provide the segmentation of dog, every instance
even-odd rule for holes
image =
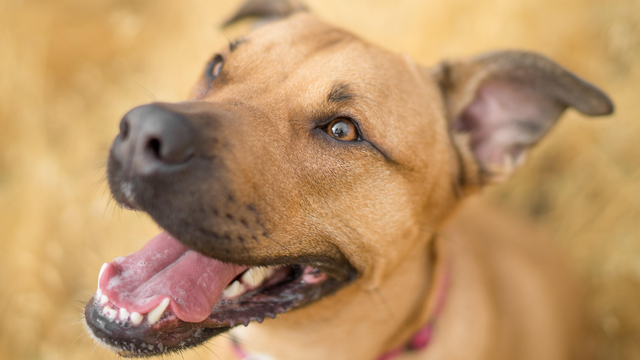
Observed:
[[[542,55],[518,51],[499,51],[422,67],[406,56],[389,53],[315,17],[298,1],[250,0],[226,24],[257,16],[261,25],[213,56],[187,102],[145,104],[125,114],[108,158],[108,181],[114,198],[124,207],[148,213],[164,230],[139,251],[105,264],[100,271],[97,291],[85,308],[86,325],[96,340],[124,357],[142,357],[180,352],[236,327],[219,356],[230,359],[326,360],[421,359],[564,360],[582,358],[579,288],[551,251],[538,245],[537,238],[472,199],[458,212],[461,202],[487,185],[504,181],[524,162],[526,151],[545,135],[568,106],[592,117],[613,113],[613,102],[601,91]]]

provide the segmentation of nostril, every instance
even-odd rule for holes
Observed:
[[[129,129],[130,127],[128,122],[126,118],[120,122],[120,132],[122,139],[123,140],[124,140],[128,137],[129,133]]]
[[[196,134],[187,117],[178,112],[171,111],[156,104],[151,104],[135,108],[125,115],[120,124],[120,132],[118,136],[118,141],[114,143],[113,153],[117,155],[124,164],[131,164],[133,173],[148,175],[160,171],[170,171],[170,166],[186,164],[195,153],[195,142]]]
[[[160,140],[159,140],[155,138],[151,138],[148,142],[146,147],[151,154],[157,159],[162,160],[161,149],[161,145]]]

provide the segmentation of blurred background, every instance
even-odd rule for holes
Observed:
[[[183,100],[211,54],[226,44],[233,33],[223,32],[217,25],[239,5],[241,0],[55,0],[0,0],[0,359],[116,359],[115,355],[95,346],[82,329],[81,308],[94,292],[101,263],[139,248],[159,230],[146,216],[124,211],[110,204],[104,165],[111,140],[117,133],[119,119],[129,108],[155,100],[176,101]],[[640,359],[640,106],[640,0],[309,0],[305,1],[322,19],[346,28],[388,50],[407,53],[421,64],[430,65],[445,57],[451,58],[499,48],[514,48],[540,51],[604,89],[616,103],[616,114],[610,118],[586,119],[571,110],[532,155],[527,166],[505,185],[489,189],[484,196],[513,214],[529,218],[550,233],[553,239],[568,255],[589,288],[590,316],[598,359]],[[186,359],[216,358],[205,348],[184,355]]]

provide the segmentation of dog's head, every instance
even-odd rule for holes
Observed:
[[[211,57],[188,102],[156,103],[134,108],[124,117],[109,156],[108,177],[114,198],[124,206],[147,212],[166,231],[152,240],[141,251],[106,264],[101,272],[98,292],[85,309],[87,323],[95,336],[124,356],[144,356],[185,349],[235,326],[309,304],[358,280],[367,281],[388,275],[412,250],[426,246],[434,231],[464,195],[489,182],[502,181],[523,160],[526,149],[540,139],[569,105],[590,116],[611,113],[612,104],[602,92],[541,55],[521,52],[497,52],[423,69],[406,57],[390,53],[309,15],[299,3],[283,1],[251,1],[230,22],[252,15],[282,18],[258,28]]]

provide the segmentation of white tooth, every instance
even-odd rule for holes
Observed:
[[[236,280],[230,285],[225,288],[223,292],[223,295],[228,298],[232,298],[244,293],[245,290],[243,285],[238,281]]]
[[[244,273],[241,278],[242,281],[252,287],[255,287],[261,284],[269,274],[269,270],[265,268],[259,268],[253,267],[255,268],[251,268]]]
[[[112,308],[109,306],[105,306],[103,309],[104,314],[110,319],[113,320],[115,320],[118,311],[117,310]]]
[[[267,268],[263,268],[263,272],[265,276],[265,278],[270,278],[268,277],[272,276],[275,271],[275,267],[265,267]]]
[[[102,295],[100,299],[100,305],[104,305],[108,303],[109,302],[109,298],[105,295]]]
[[[100,283],[100,281],[103,274],[108,264],[106,263],[104,263],[101,268],[101,269],[99,273],[98,282],[98,286]]]
[[[137,326],[142,322],[143,318],[143,317],[140,313],[136,312],[132,312],[130,317],[131,323],[135,326]]]
[[[129,313],[125,308],[120,308],[119,313],[119,319],[122,321],[126,321],[128,318],[130,314]]]
[[[96,292],[95,297],[99,302],[102,296],[102,291],[98,288]]]
[[[160,318],[168,306],[170,302],[170,298],[166,298],[162,300],[162,301],[157,307],[148,313],[148,320],[149,324],[153,324],[157,322]]]

